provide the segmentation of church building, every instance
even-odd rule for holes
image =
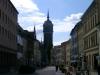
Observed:
[[[49,11],[47,15],[47,20],[44,22],[43,27],[44,40],[43,45],[44,43],[43,48],[43,61],[45,65],[49,65],[51,61],[51,50],[53,47],[53,25],[49,18]]]

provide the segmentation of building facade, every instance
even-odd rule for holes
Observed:
[[[71,40],[70,38],[67,42],[66,40],[66,54],[65,59],[66,57],[65,61],[66,59],[66,66],[70,66],[71,64],[71,59],[70,61],[71,54],[70,56],[71,51],[70,53],[71,49]]]
[[[70,34],[71,36],[71,65],[72,65],[76,67],[77,65],[78,53],[78,44],[77,39],[78,41],[77,34],[77,23],[74,28],[72,30]]]
[[[51,60],[51,50],[53,47],[53,25],[49,18],[49,13],[48,11],[47,19],[48,20],[44,22],[43,26],[44,40],[44,50],[45,54],[44,52],[45,57],[44,58],[44,62],[46,65],[50,64]]]
[[[24,42],[23,38],[24,40],[23,33],[24,30],[18,25],[17,28],[17,66],[18,68],[22,65],[24,64],[24,60],[23,62],[24,56],[23,58],[24,54]]]
[[[17,33],[17,67],[19,68],[23,65],[27,65],[34,66],[36,68],[41,67],[41,52],[40,49],[41,51],[40,44],[41,44],[36,38],[36,31],[34,26],[34,30],[35,31],[31,32],[24,30],[19,26],[16,28],[18,28]]]
[[[41,49],[40,44],[41,44],[38,40],[34,40],[34,64],[37,68],[41,67]]]
[[[54,56],[53,54],[54,62],[55,62],[54,65],[60,65],[64,64],[63,54],[64,56],[61,45],[57,45],[59,46],[54,46],[53,51]]]
[[[78,21],[77,28],[77,36],[78,48],[78,67],[82,69],[82,62],[84,58],[83,59],[84,55],[83,44],[83,25],[81,21],[79,23]]]
[[[100,38],[100,15],[99,16],[98,14],[98,18],[97,30],[98,38]],[[96,0],[97,7],[98,13],[99,14],[100,14],[100,4],[100,0]],[[100,39],[98,39],[99,45],[99,52],[98,61],[99,66],[100,64]]]
[[[62,58],[64,62],[63,63],[65,66],[67,62],[66,63],[67,57],[66,59],[67,52],[66,51],[67,45],[66,47],[67,42],[66,41],[61,43],[62,51]]]
[[[17,26],[18,22],[17,24],[18,20],[18,12],[14,6],[11,2],[10,0],[0,0],[0,71],[8,71],[15,68],[16,64],[16,61],[17,57],[16,59],[17,49],[17,44],[16,40],[17,42],[16,36],[17,38]]]
[[[35,41],[34,35],[34,31],[32,32],[30,32],[26,30],[25,29],[23,35],[24,33],[24,39],[25,45],[24,43],[25,47],[24,45],[25,52],[24,50],[25,63],[27,65],[35,65],[33,64],[34,60],[33,62],[34,58],[34,39]]]
[[[54,48],[52,48],[51,53],[51,65],[55,65],[56,61],[55,60],[55,54],[54,50],[55,52]]]
[[[73,60],[77,60],[77,63],[79,64],[79,63],[78,62],[82,61],[82,63],[80,63],[80,64],[81,65],[86,69],[93,70],[93,71],[97,69],[98,65],[100,65],[100,14],[99,16],[100,12],[100,0],[93,0],[93,1],[86,11],[81,18],[81,21],[77,23],[73,29],[72,30],[70,36],[71,34],[71,41],[72,45],[71,54],[71,61]],[[77,57],[78,55],[78,59]],[[78,67],[79,65],[77,65]]]
[[[87,67],[91,70],[96,70],[98,66],[98,61],[96,57],[99,55],[99,41],[100,37],[99,39],[98,34],[97,27],[100,22],[100,14],[99,16],[100,12],[100,3],[99,5],[100,1],[100,0],[93,0],[92,4],[91,4],[82,17],[83,31],[84,32],[83,35],[84,47],[84,51],[86,58]]]

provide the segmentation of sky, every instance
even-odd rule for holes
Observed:
[[[24,29],[29,31],[33,31],[34,30],[34,26],[36,27],[37,39],[41,41],[41,38],[43,41],[43,24],[45,20],[46,22],[47,18],[47,13],[49,10],[50,18],[51,22],[52,20],[53,26],[53,44],[55,45],[59,45],[63,42],[68,40],[70,37],[70,33],[72,29],[81,19],[80,19],[81,17],[89,6],[93,0],[11,0],[11,1],[14,5],[18,11],[19,13],[18,18],[18,22],[20,26]]]

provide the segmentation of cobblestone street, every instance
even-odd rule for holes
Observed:
[[[34,75],[66,75],[59,70],[58,70],[56,73],[55,68],[54,66],[50,66],[52,67],[47,67],[43,69],[39,70],[38,69]],[[90,72],[90,75],[98,75],[97,72]],[[73,73],[73,75],[77,75],[75,74]]]
[[[57,73],[54,66],[50,66],[39,70],[36,70],[36,72],[32,74],[23,74],[11,73],[0,74],[1,75],[66,75],[63,73],[59,70],[58,69]]]
[[[36,70],[36,72],[32,74],[22,74],[12,73],[0,74],[1,75],[66,75],[59,70],[56,72],[56,70],[54,66],[48,66],[48,67],[38,70]],[[97,72],[90,72],[90,75],[98,75]],[[77,75],[73,73],[72,75]],[[82,75],[81,73],[80,75]],[[86,73],[85,75],[87,75]]]
[[[66,75],[59,70],[58,70],[56,73],[55,68],[56,67],[50,66],[52,67],[47,67],[41,70],[37,70],[36,73],[36,75]]]

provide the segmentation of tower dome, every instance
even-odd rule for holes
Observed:
[[[52,21],[48,18],[50,18],[49,15],[49,11],[47,15],[47,20],[44,22],[43,27],[43,29],[44,27],[43,32],[53,32],[53,26]]]

